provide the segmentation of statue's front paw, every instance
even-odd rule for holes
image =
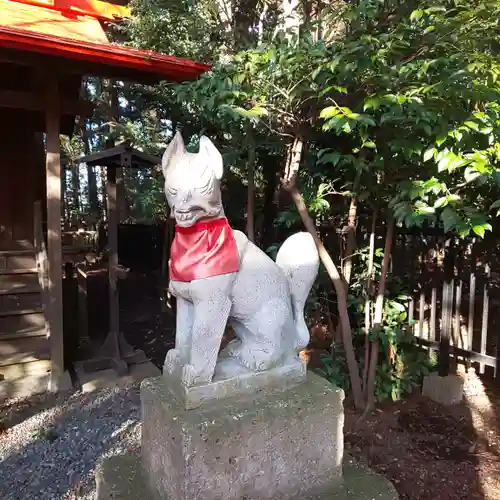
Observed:
[[[168,372],[171,376],[179,365],[180,367],[180,354],[179,350],[175,349],[172,349],[167,352],[164,364],[164,370]]]
[[[196,372],[193,365],[187,364],[182,367],[182,371],[181,380],[182,384],[188,387],[195,385],[196,377]]]
[[[235,358],[239,358],[241,354],[243,347],[241,340],[237,339],[230,341],[227,345],[219,354],[219,358],[231,357]]]

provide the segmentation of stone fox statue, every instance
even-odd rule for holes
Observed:
[[[194,154],[186,151],[181,134],[177,132],[164,154],[162,160],[166,198],[176,222],[176,234],[171,248],[169,290],[177,299],[176,338],[175,348],[167,353],[164,369],[169,373],[177,372],[186,386],[210,383],[214,377],[220,379],[261,371],[292,363],[309,341],[309,333],[304,318],[304,305],[317,274],[319,265],[318,253],[312,236],[305,232],[296,233],[287,239],[280,249],[275,262],[249,240],[244,233],[230,228],[223,210],[220,183],[223,173],[223,159],[215,145],[206,137],[201,137],[199,153]],[[220,347],[226,324],[231,324],[237,337],[219,353]]]

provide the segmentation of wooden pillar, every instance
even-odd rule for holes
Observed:
[[[109,292],[109,331],[103,343],[93,357],[83,362],[83,371],[90,372],[111,368],[121,375],[128,373],[128,364],[139,364],[148,360],[142,351],[133,349],[128,343],[120,331],[119,316],[118,269],[118,224],[116,171],[115,167],[107,167],[106,190],[108,230],[108,270]]]
[[[109,331],[105,341],[103,350],[117,373],[122,376],[128,372],[128,366],[124,359],[124,348],[120,333],[120,305],[118,293],[118,214],[116,204],[116,169],[112,167],[107,167],[107,174],[106,191],[108,218],[108,265],[109,287]]]
[[[117,201],[116,169],[112,167],[107,167],[107,205],[108,227],[108,263],[109,285],[109,330],[107,338],[107,347],[110,356],[115,362],[118,371],[123,371],[126,367],[125,363],[120,363],[121,358],[120,354],[119,339],[119,302],[117,276],[118,258],[118,224]]]
[[[46,140],[46,178],[47,200],[47,231],[48,235],[47,254],[49,267],[48,272],[47,314],[49,327],[51,359],[51,390],[57,390],[64,371],[63,322],[62,264],[61,223],[61,173],[60,150],[60,107],[58,81],[54,78],[49,78],[47,82]]]

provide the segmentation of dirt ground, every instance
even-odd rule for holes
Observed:
[[[417,394],[399,402],[383,404],[360,424],[356,425],[358,417],[347,400],[345,416],[345,451],[394,482],[402,500],[500,500],[500,387],[482,380],[472,371],[464,375],[466,396],[463,404],[447,408],[442,407]],[[174,343],[174,316],[162,312],[156,286],[149,277],[134,276],[121,297],[122,327],[128,340],[137,347],[142,348],[154,363],[161,367],[166,352]],[[142,290],[139,298],[136,290]]]
[[[357,425],[358,417],[350,406],[346,408],[345,437],[345,450],[394,483],[402,499],[423,500],[500,500],[500,439],[499,435],[500,391],[489,383],[484,384],[474,372],[464,375],[466,397],[463,404],[445,408],[419,395],[412,396],[403,401],[381,405],[369,418]]]
[[[175,317],[173,313],[163,310],[160,297],[158,281],[155,277],[137,273],[129,273],[126,279],[120,287],[120,326],[128,342],[135,347],[143,350],[148,358],[160,369],[163,365],[166,352],[175,345]]]

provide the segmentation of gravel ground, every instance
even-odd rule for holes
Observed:
[[[140,443],[140,398],[138,384],[125,387],[102,390],[91,393],[75,393],[68,395],[43,395],[21,400],[12,400],[0,404],[0,500],[68,500],[72,499],[93,500],[95,492],[94,470],[101,457],[138,450]]]

